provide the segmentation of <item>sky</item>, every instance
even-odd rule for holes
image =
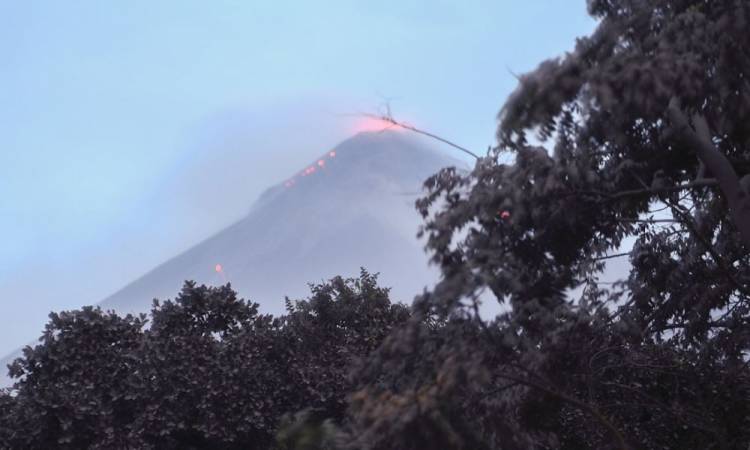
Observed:
[[[481,152],[493,143],[497,112],[518,82],[514,75],[530,71],[542,61],[573,49],[576,37],[589,34],[597,24],[586,14],[585,1],[534,0],[324,1],[147,1],[107,2],[84,0],[65,2],[0,0],[0,356],[37,338],[50,312],[96,303],[155,266],[244,216],[262,190],[283,180],[313,158],[365,127],[363,113],[380,113],[388,103],[395,117]]]

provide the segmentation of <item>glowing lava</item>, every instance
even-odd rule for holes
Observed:
[[[305,177],[314,173],[318,168],[323,169],[326,167],[326,162],[325,157],[332,158],[336,157],[336,150],[332,150],[328,152],[314,163],[303,170],[296,176],[293,177],[284,182],[284,186],[287,188],[293,187],[296,181],[297,181],[297,177]]]
[[[404,130],[404,128],[387,120],[374,117],[365,117],[354,124],[353,133],[368,132],[388,130]]]

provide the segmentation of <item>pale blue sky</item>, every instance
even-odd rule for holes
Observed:
[[[172,1],[0,1],[0,308],[0,356],[37,336],[49,311],[94,303],[171,256],[244,215],[261,189],[282,179],[352,132],[358,119],[351,114],[374,111],[388,97],[396,116],[481,151],[493,142],[495,115],[516,82],[511,73],[527,72],[544,59],[572,49],[575,37],[590,33],[595,24],[585,13],[585,1],[536,0],[454,1]]]

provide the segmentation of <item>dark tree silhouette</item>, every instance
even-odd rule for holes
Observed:
[[[142,341],[143,318],[128,316],[124,318],[89,307],[76,311],[50,314],[50,320],[36,348],[24,348],[24,357],[16,360],[10,368],[10,376],[24,376],[13,396],[5,395],[0,403],[4,405],[0,427],[0,448],[57,448],[70,449],[93,448],[124,448],[132,422],[142,407],[130,383],[130,375],[139,365],[137,353]]]
[[[498,146],[467,175],[446,168],[426,182],[428,194],[416,204],[426,220],[423,230],[434,262],[442,268],[443,282],[416,302],[411,326],[391,336],[373,358],[353,403],[351,439],[361,448],[440,448],[547,449],[640,449],[685,448],[744,449],[750,444],[749,297],[750,213],[747,190],[750,184],[750,32],[750,2],[731,0],[591,0],[588,10],[601,21],[593,35],[579,40],[573,53],[545,62],[524,77],[499,114]],[[630,270],[620,282],[600,278],[606,260],[628,257]],[[501,303],[507,312],[485,322],[475,307],[480,298]],[[436,321],[445,323],[438,329],[427,324]],[[536,132],[536,145],[527,137]]]
[[[364,271],[358,279],[335,278],[326,283],[312,286],[311,298],[289,303],[287,315],[277,318],[258,314],[257,305],[237,298],[229,286],[214,288],[187,283],[174,301],[154,302],[149,326],[144,329],[145,318],[122,317],[89,307],[76,311],[53,314],[39,345],[24,350],[24,356],[14,363],[10,374],[21,378],[11,390],[0,395],[0,448],[123,449],[267,449],[276,446],[276,433],[284,415],[292,425],[292,415],[305,409],[308,416],[342,420],[347,406],[345,397],[354,388],[348,374],[353,364],[376,348],[392,327],[408,319],[408,307],[390,303],[387,290],[377,286],[376,277]]]

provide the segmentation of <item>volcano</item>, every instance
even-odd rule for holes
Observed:
[[[319,157],[263,193],[244,218],[181,254],[167,261],[102,301],[101,307],[123,313],[148,312],[153,299],[175,297],[185,279],[212,285],[229,283],[243,297],[260,304],[261,311],[276,314],[284,313],[285,297],[300,298],[309,292],[308,283],[320,282],[334,276],[357,276],[361,267],[380,274],[380,284],[392,287],[393,299],[407,302],[437,280],[437,271],[429,267],[423,245],[416,237],[421,218],[413,206],[425,179],[443,167],[463,164],[404,131],[387,130],[359,134],[330,149],[323,150]]]

